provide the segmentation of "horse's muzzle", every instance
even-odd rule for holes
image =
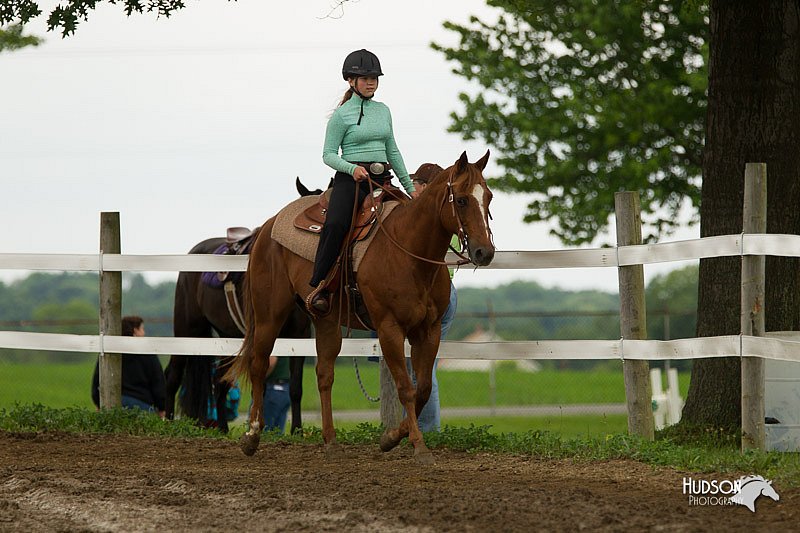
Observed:
[[[479,247],[471,248],[471,258],[472,263],[478,266],[485,266],[491,263],[494,257],[495,251],[494,247],[488,246],[481,246]]]

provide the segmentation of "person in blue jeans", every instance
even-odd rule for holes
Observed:
[[[146,411],[156,413],[164,419],[165,413],[166,389],[165,376],[160,361],[156,355],[122,354],[121,383],[121,403],[123,408],[136,408]],[[122,318],[121,329],[121,335],[140,337],[146,335],[142,317],[131,315]],[[92,382],[92,400],[98,410],[100,409],[99,376],[99,358],[94,371]]]
[[[432,374],[432,386],[430,396],[418,418],[418,425],[423,432],[441,431],[440,403],[436,371],[438,364],[438,358],[434,363]],[[444,170],[441,166],[431,163],[423,163],[416,172],[410,175],[417,191],[422,192],[430,181],[439,173]],[[457,303],[457,292],[452,282],[454,271],[449,268],[450,280],[450,300],[441,322],[441,340],[444,340],[451,326],[456,313]],[[414,383],[416,386],[416,377],[412,369],[411,360],[406,359],[407,367]],[[450,245],[457,248],[459,244],[457,236],[454,235]]]
[[[284,433],[288,412],[291,402],[289,388],[289,379],[290,373],[288,357],[270,356],[270,364],[267,375],[263,399],[263,413],[265,425],[264,431],[277,430],[280,434]]]

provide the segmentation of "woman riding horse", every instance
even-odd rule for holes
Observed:
[[[491,194],[482,173],[489,159],[489,152],[476,163],[469,163],[465,153],[451,166],[436,176],[417,199],[401,203],[381,222],[357,269],[356,280],[372,323],[376,328],[384,359],[394,379],[406,416],[397,428],[387,428],[379,445],[384,452],[393,449],[406,435],[414,448],[414,457],[425,465],[434,462],[417,424],[417,416],[427,401],[431,388],[431,373],[440,342],[441,319],[449,303],[450,281],[444,260],[452,235],[457,234],[475,266],[489,265],[495,252],[489,227]],[[269,358],[280,329],[298,299],[306,300],[311,292],[308,280],[314,267],[312,262],[291,251],[272,237],[276,216],[265,223],[252,249],[248,266],[249,291],[245,295],[247,329],[240,353],[225,378],[231,382],[244,372],[252,383],[254,400],[250,410],[250,428],[240,441],[244,453],[251,456],[257,449],[263,424],[262,411],[263,385]],[[342,336],[341,325],[359,323],[335,292],[331,297],[331,307],[346,311],[315,317],[317,360],[316,372],[321,404],[323,438],[327,449],[335,449],[335,430],[333,424],[331,397],[335,360],[341,349]],[[404,344],[407,338],[410,344],[412,364],[417,380],[416,391],[406,370]]]
[[[318,289],[311,293],[307,306],[310,312],[319,315],[326,315],[330,310],[329,292],[325,289],[331,269],[340,253],[343,242],[351,227],[354,205],[359,205],[369,192],[372,184],[380,187],[391,179],[390,167],[394,169],[407,192],[415,199],[417,194],[405,166],[393,134],[391,113],[386,105],[372,99],[378,87],[378,78],[383,75],[377,55],[364,49],[351,53],[346,57],[342,69],[342,76],[350,86],[327,124],[322,161],[336,171],[330,200],[317,250],[314,269],[310,285]]]

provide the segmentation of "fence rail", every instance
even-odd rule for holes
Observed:
[[[763,322],[763,256],[800,257],[800,236],[758,233],[766,228],[766,164],[748,163],[745,170],[745,193],[743,233],[656,244],[641,244],[641,217],[637,193],[621,192],[615,194],[618,246],[605,248],[540,251],[498,251],[491,265],[480,268],[511,269],[619,267],[621,332],[620,340],[601,340],[482,342],[444,342],[440,354],[441,358],[481,359],[615,359],[632,361],[624,366],[629,432],[653,439],[650,385],[646,375],[646,360],[687,359],[736,356],[742,358],[742,378],[743,448],[763,448],[764,420],[764,358],[800,362],[800,342],[787,331],[772,337],[763,337],[763,327],[743,328],[739,335],[660,341],[642,340],[645,310],[642,266],[648,264],[740,255],[750,274],[737,281],[742,294],[742,321],[746,305]],[[170,255],[126,255],[119,253],[119,213],[101,213],[100,254],[0,254],[0,269],[97,271],[100,275],[100,335],[73,335],[21,332],[0,332],[0,348],[13,348],[100,352],[107,367],[101,367],[101,384],[107,377],[119,388],[119,353],[232,355],[238,351],[241,341],[230,339],[133,338],[107,334],[118,332],[121,286],[120,273],[126,271],[246,271],[248,256]],[[275,349],[289,355],[314,355],[314,340],[278,339]],[[362,356],[379,354],[377,341],[346,339],[341,347],[344,353]],[[119,393],[108,393],[100,405],[118,405]],[[764,221],[764,227],[758,226],[753,221]]]
[[[604,359],[659,360],[716,357],[756,357],[800,362],[800,335],[793,332],[772,332],[770,338],[739,335],[663,341],[623,339],[615,340],[559,340],[480,342],[447,341],[442,343],[440,357],[445,358],[499,360],[504,359]],[[729,256],[769,255],[800,257],[800,236],[773,234],[735,234],[663,243],[590,249],[535,251],[498,251],[491,265],[478,268],[515,269],[613,267]],[[0,269],[29,270],[132,271],[246,271],[248,256],[99,254],[0,254]],[[37,349],[60,351],[147,353],[185,355],[232,355],[238,351],[241,341],[234,339],[212,339],[155,337],[139,338],[110,336],[0,331],[0,348]],[[278,339],[276,350],[292,355],[315,356],[314,341],[306,339]],[[356,356],[371,356],[377,353],[377,343],[368,340],[344,339],[343,353]]]
[[[719,257],[768,255],[786,257],[800,257],[800,235],[774,234],[746,234],[745,233],[651,244],[564,250],[497,251],[491,264],[483,267],[469,267],[483,270],[502,269],[546,269],[614,267],[652,264]],[[246,271],[248,256],[179,255],[103,254],[8,254],[0,254],[0,269],[23,270],[103,271],[112,272],[141,271],[225,271],[229,272]],[[447,255],[448,262],[459,259],[450,251]]]
[[[671,360],[726,357],[757,357],[800,362],[800,338],[796,332],[778,332],[766,337],[728,336],[660,341],[627,339],[609,340],[555,340],[487,342],[443,342],[438,356],[445,359],[501,360]],[[800,254],[800,237],[783,235],[739,234],[657,244],[560,251],[498,251],[492,268],[548,268],[613,267],[640,261],[644,264],[715,257],[769,253],[776,255]],[[237,339],[215,339],[152,337],[139,338],[102,335],[85,335],[0,331],[0,347],[38,350],[176,355],[234,355],[242,343]],[[38,270],[65,270],[69,267],[92,271],[99,268],[129,271],[149,270],[246,271],[248,256],[219,256],[91,254],[79,255],[47,254],[0,254],[0,268]],[[274,350],[279,353],[300,356],[315,356],[315,342],[308,339],[278,339]],[[345,339],[342,353],[352,356],[372,356],[381,353],[378,344],[372,339]]]
[[[768,359],[800,362],[800,332],[769,332],[767,337],[736,335],[671,340],[667,341],[626,339],[610,340],[499,341],[495,342],[447,341],[441,343],[439,357],[445,359],[500,360],[558,360],[563,359],[586,360],[670,360],[729,357],[758,357]],[[203,338],[138,337],[0,331],[0,347],[5,348],[97,353],[102,352],[139,354],[227,356],[236,354],[241,346],[241,339]],[[315,339],[277,339],[274,351],[283,355],[311,357],[316,356]],[[364,357],[379,355],[380,349],[376,339],[344,339],[342,353],[349,356]],[[406,355],[410,357],[410,346],[406,343]]]

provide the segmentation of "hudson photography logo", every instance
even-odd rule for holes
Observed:
[[[736,480],[703,480],[684,477],[682,485],[683,489],[683,494],[688,496],[689,506],[725,506],[742,505],[748,508],[751,512],[755,512],[755,502],[759,496],[766,496],[778,502],[780,497],[772,485],[772,481],[765,479],[761,476],[744,476]]]

